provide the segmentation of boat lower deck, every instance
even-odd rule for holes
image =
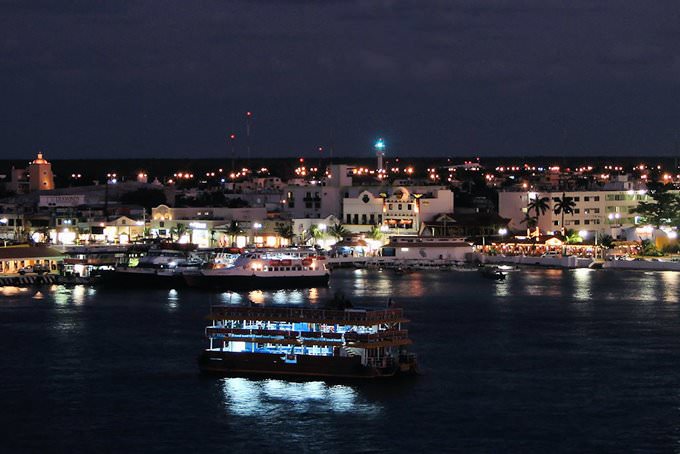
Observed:
[[[399,364],[392,362],[379,365],[385,367],[373,367],[362,365],[360,356],[330,356],[296,355],[242,352],[232,352],[217,350],[206,350],[200,356],[198,361],[200,370],[204,373],[226,376],[241,376],[245,375],[264,376],[281,376],[319,378],[373,378],[390,377],[402,373],[415,373],[414,369],[410,367],[403,371]]]

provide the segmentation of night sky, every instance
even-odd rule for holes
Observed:
[[[317,156],[319,145],[339,156],[370,156],[374,139],[385,137],[389,156],[620,155],[674,155],[680,132],[680,3],[676,0],[553,1],[549,0],[374,1],[366,0],[133,1],[111,0],[0,0],[0,145],[3,158],[29,158],[40,148],[52,159],[91,157],[230,157],[226,136],[233,131],[237,133],[237,155],[245,155],[245,111],[252,111],[251,156]]]

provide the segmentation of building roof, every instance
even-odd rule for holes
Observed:
[[[0,260],[32,259],[39,258],[56,258],[63,257],[66,255],[58,250],[53,248],[42,246],[13,246],[7,247],[0,248]]]

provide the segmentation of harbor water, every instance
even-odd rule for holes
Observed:
[[[344,269],[333,272],[329,288],[294,291],[219,293],[182,289],[158,290],[47,286],[28,288],[0,287],[0,367],[3,382],[0,389],[2,452],[376,452],[678,452],[680,448],[680,272],[527,269],[510,272],[504,281],[487,280],[475,271],[426,271],[400,274],[390,271]],[[340,290],[357,306],[384,307],[389,297],[405,309],[422,375],[412,380],[354,383],[300,382],[199,376],[195,358],[206,345],[204,328],[211,303],[319,306]]]

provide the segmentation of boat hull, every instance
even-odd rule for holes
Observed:
[[[326,379],[369,379],[391,377],[402,374],[415,373],[415,370],[403,371],[399,365],[383,368],[370,367],[362,365],[360,357],[356,356],[350,357],[326,356],[296,355],[294,361],[286,359],[288,355],[280,354],[218,351],[204,351],[198,358],[199,367],[202,373],[223,376],[233,376],[286,377]]]
[[[227,276],[223,275],[207,275],[190,273],[192,274],[184,274],[184,278],[188,286],[192,287],[208,289],[241,290],[310,288],[328,286],[329,280],[329,274],[310,276],[276,276],[266,277],[254,275],[231,275]]]
[[[182,274],[178,273],[173,273],[161,270],[154,270],[144,271],[128,269],[130,270],[120,269],[108,274],[104,276],[103,283],[114,285],[122,285],[130,287],[147,287],[170,288],[180,288],[186,285]]]

